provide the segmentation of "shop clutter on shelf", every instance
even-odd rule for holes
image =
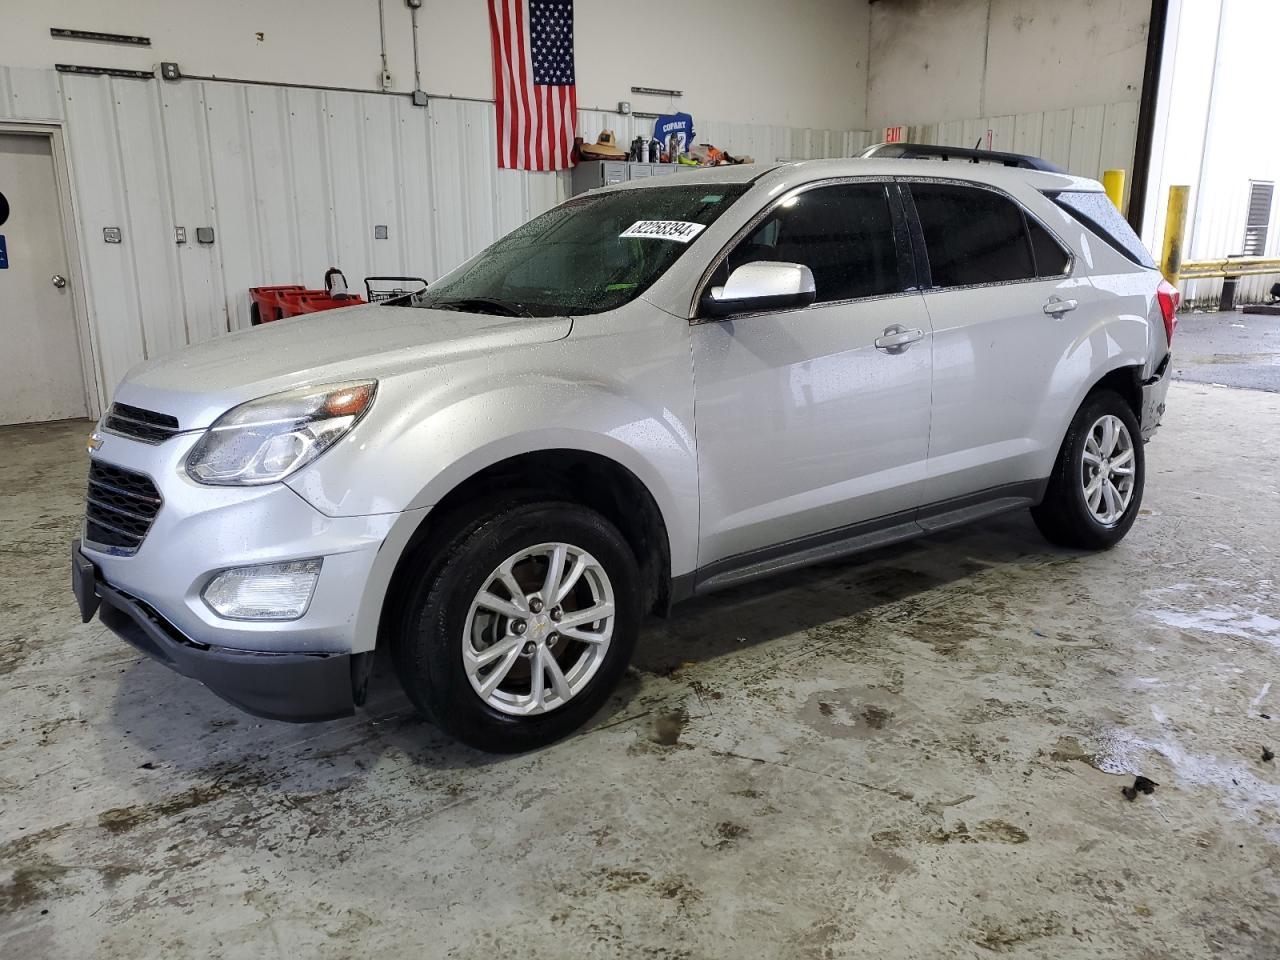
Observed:
[[[694,142],[694,130],[692,117],[684,112],[656,117],[653,137],[638,136],[631,142],[629,151],[619,147],[615,133],[607,129],[601,132],[594,143],[586,143],[582,137],[575,140],[574,157],[575,163],[579,160],[628,160],[645,163],[675,163],[693,166],[711,166],[754,162],[750,156],[735,156],[722,149],[709,144]]]

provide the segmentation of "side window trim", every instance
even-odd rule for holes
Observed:
[[[910,187],[910,182],[901,180],[898,185],[902,204],[907,215],[910,240],[919,287],[923,292],[934,289],[930,264],[924,239],[923,231]]]
[[[1036,280],[1048,280],[1072,277],[1074,271],[1076,258],[1072,248],[1061,239],[1057,233],[1036,214],[1020,203],[1018,203],[1024,214],[1024,219],[1028,224],[1028,242],[1032,244],[1033,260],[1037,260],[1034,247],[1030,237],[1030,224],[1033,222],[1043,229],[1047,235],[1066,257],[1066,267],[1062,272],[1055,274],[1040,274],[1038,260],[1036,264],[1037,274]]]
[[[886,182],[885,184],[894,233],[894,243],[898,265],[899,283],[902,288],[901,292],[917,292],[925,288],[919,278],[920,259],[916,254],[911,237],[910,225],[911,221],[906,208],[901,186],[895,182]]]
[[[897,178],[909,218],[913,249],[916,253],[917,272],[919,276],[923,264],[922,290],[931,291],[975,289],[1069,278],[1075,274],[1076,258],[1071,247],[1063,242],[1059,235],[1038,216],[1015,197],[994,185],[952,178],[911,176]],[[988,191],[1008,200],[1021,211],[1024,224],[1024,236],[1029,247],[1036,276],[1018,279],[941,287],[933,284],[927,249],[924,242],[923,231],[910,189],[912,183],[942,184]],[[1067,268],[1060,274],[1040,275],[1028,224],[1031,219],[1039,224],[1067,256]]]
[[[834,177],[800,184],[776,196],[740,227],[709,262],[695,287],[688,314],[689,322],[694,325],[718,321],[722,318],[698,317],[698,306],[704,291],[734,249],[777,209],[793,197],[815,189],[850,184],[882,186],[888,193],[888,203],[894,230],[894,245],[899,264],[899,275],[905,281],[901,259],[902,246],[898,241],[897,205],[894,200],[896,178],[879,175]],[[887,299],[922,292],[918,288],[854,299],[822,302],[785,312],[799,312],[850,303]],[[735,315],[737,319],[770,314],[769,310],[759,313],[746,313]]]

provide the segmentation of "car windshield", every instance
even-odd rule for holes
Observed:
[[[413,306],[521,316],[583,315],[613,310],[640,295],[690,247],[696,238],[747,190],[748,184],[706,183],[613,191],[573,198],[522,226],[414,297]]]

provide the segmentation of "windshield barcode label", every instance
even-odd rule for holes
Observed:
[[[636,222],[619,236],[623,238],[648,238],[670,240],[687,244],[705,228],[705,224],[681,221],[642,221]]]

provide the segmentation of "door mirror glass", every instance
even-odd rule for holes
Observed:
[[[795,263],[759,261],[744,264],[734,269],[723,286],[709,287],[702,297],[700,312],[703,316],[722,317],[741,313],[799,308],[813,303],[816,298],[816,289],[812,273],[806,265]]]

